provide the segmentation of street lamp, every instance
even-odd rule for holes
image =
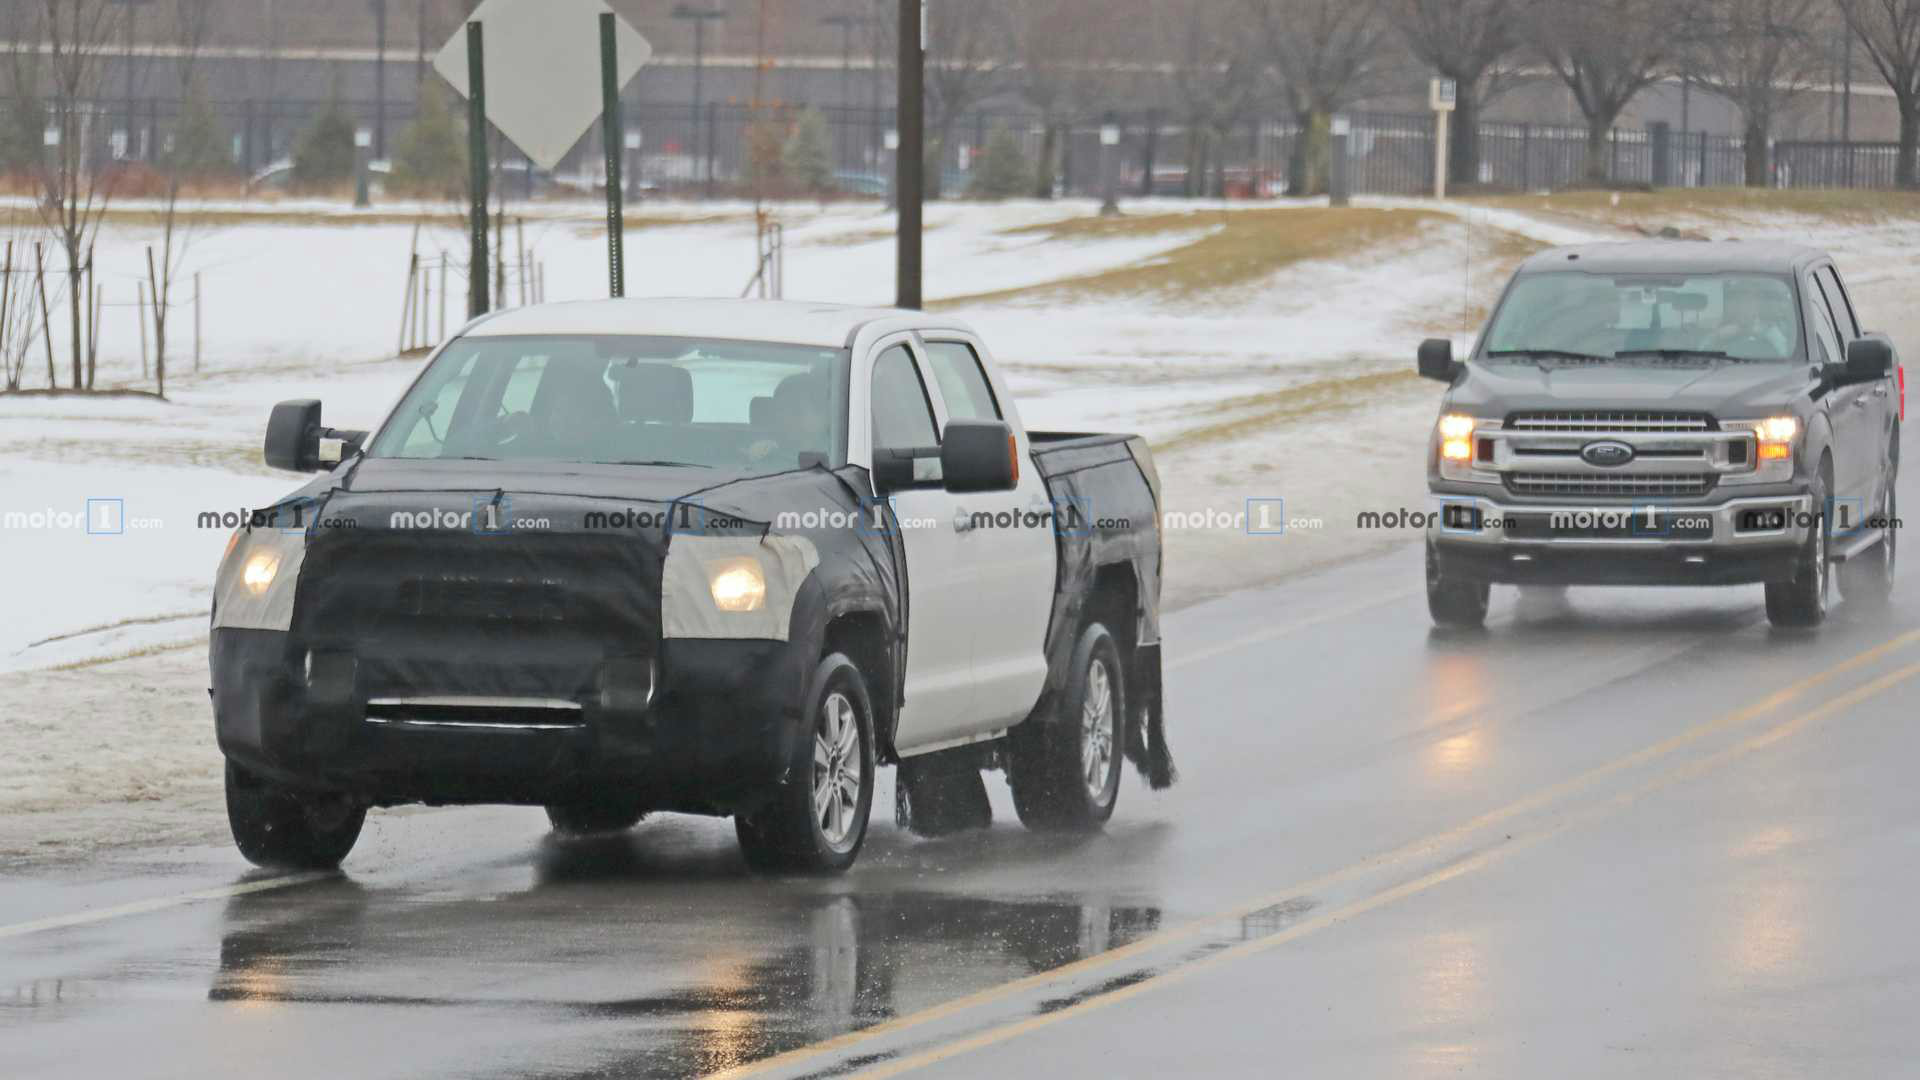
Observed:
[[[893,159],[897,154],[900,146],[900,132],[896,129],[888,129],[883,134],[882,145],[889,158],[886,169],[888,197],[887,210],[898,209],[898,178]]]
[[[692,21],[694,29],[694,79],[691,117],[693,137],[692,142],[705,164],[702,168],[708,172],[707,180],[711,181],[711,146],[701,153],[701,117],[705,30],[708,22],[724,19],[726,14],[720,8],[698,6],[681,2],[671,10],[671,17],[677,20]]]
[[[1099,134],[1102,151],[1102,162],[1104,178],[1104,199],[1100,212],[1104,216],[1119,215],[1120,209],[1117,201],[1118,163],[1116,149],[1121,141],[1122,131],[1116,115],[1109,113],[1103,122]]]
[[[354,205],[358,208],[366,208],[370,206],[369,162],[369,153],[374,141],[374,132],[363,127],[356,129],[354,137],[356,180]]]
[[[637,200],[640,196],[640,154],[642,147],[642,132],[636,129],[625,132],[624,143],[628,158],[627,177],[628,198]]]

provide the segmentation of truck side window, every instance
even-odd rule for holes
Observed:
[[[875,361],[871,385],[873,445],[877,448],[900,449],[937,446],[938,442],[932,409],[911,354],[904,345],[896,345],[885,350]]]
[[[1003,418],[978,358],[972,347],[962,342],[929,341],[926,345],[929,361],[946,403],[950,418],[976,420],[998,420]]]
[[[1816,273],[1816,280],[1822,288],[1843,338],[1847,340],[1858,338],[1862,333],[1856,314],[1834,267],[1826,265]]]
[[[1809,277],[1808,282],[1810,287],[1805,290],[1807,306],[1813,311],[1810,319],[1813,336],[1823,354],[1819,362],[1837,362],[1844,356],[1835,321],[1815,278]]]

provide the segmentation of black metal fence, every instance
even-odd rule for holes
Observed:
[[[1260,198],[1286,194],[1302,132],[1291,120],[1261,118],[1223,130],[1198,131],[1158,111],[1119,114],[1120,142],[1110,149],[1100,140],[1104,118],[1048,123],[1028,112],[984,110],[929,124],[940,192],[960,196],[972,190],[987,146],[1003,129],[1031,171],[1051,144],[1057,193],[1099,196],[1112,169],[1124,194],[1207,195]],[[789,190],[780,178],[806,106],[638,102],[624,111],[628,129],[640,132],[641,148],[630,154],[626,170],[637,188],[684,195],[739,196],[767,179],[761,190]],[[1662,129],[1613,129],[1598,148],[1607,182],[1668,187],[1736,186],[1746,183],[1747,154],[1741,137]],[[1491,121],[1480,124],[1478,186],[1499,190],[1549,190],[1587,183],[1588,137],[1580,127]],[[1434,163],[1432,114],[1350,113],[1349,174],[1355,193],[1413,195],[1431,190]],[[289,159],[301,134],[334,104],[319,100],[212,102],[201,107],[232,170],[251,177]],[[82,104],[71,127],[86,142],[89,165],[158,160],[193,111],[180,101],[103,99]],[[1770,181],[1775,187],[1894,188],[1899,150],[1892,143],[1779,141],[1770,149]],[[833,106],[821,109],[834,188],[847,195],[883,196],[892,170],[893,109]],[[41,147],[45,106],[0,100],[0,169],[30,168]],[[413,103],[391,103],[381,118],[368,101],[338,104],[354,127],[381,131],[389,154],[413,119]],[[601,128],[596,123],[554,173],[586,186],[599,180]],[[523,166],[524,185],[504,184],[509,197],[538,190]]]

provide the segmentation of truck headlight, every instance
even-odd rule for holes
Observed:
[[[1792,457],[1792,444],[1798,432],[1798,420],[1790,416],[1778,416],[1759,421],[1755,427],[1758,440],[1758,460],[1763,463],[1771,461],[1789,461]]]
[[[263,596],[271,588],[280,566],[280,556],[274,551],[259,551],[248,557],[242,571],[242,583],[248,592],[256,596]]]
[[[1441,455],[1445,461],[1467,462],[1472,459],[1473,451],[1471,438],[1475,425],[1473,417],[1457,414],[1447,414],[1440,418],[1438,429],[1442,440]]]
[[[746,556],[710,564],[708,569],[710,592],[715,605],[722,612],[752,612],[762,608],[766,600],[767,588],[764,571],[758,559]]]

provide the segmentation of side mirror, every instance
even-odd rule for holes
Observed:
[[[1844,369],[1844,381],[1850,384],[1871,382],[1888,377],[1893,370],[1893,358],[1891,346],[1885,339],[1874,337],[1865,337],[1850,342],[1847,347]]]
[[[944,483],[947,490],[956,493],[994,492],[1011,490],[1018,485],[1017,443],[1009,425],[998,420],[950,420],[946,428],[940,456]]]
[[[1426,339],[1419,347],[1417,357],[1417,372],[1422,377],[1450,383],[1457,377],[1460,366],[1454,359],[1452,342],[1448,339]]]
[[[322,406],[319,400],[303,399],[278,403],[271,413],[264,441],[264,458],[269,467],[298,472],[317,472],[329,469],[350,455],[359,453],[368,432],[329,429],[321,425]]]

